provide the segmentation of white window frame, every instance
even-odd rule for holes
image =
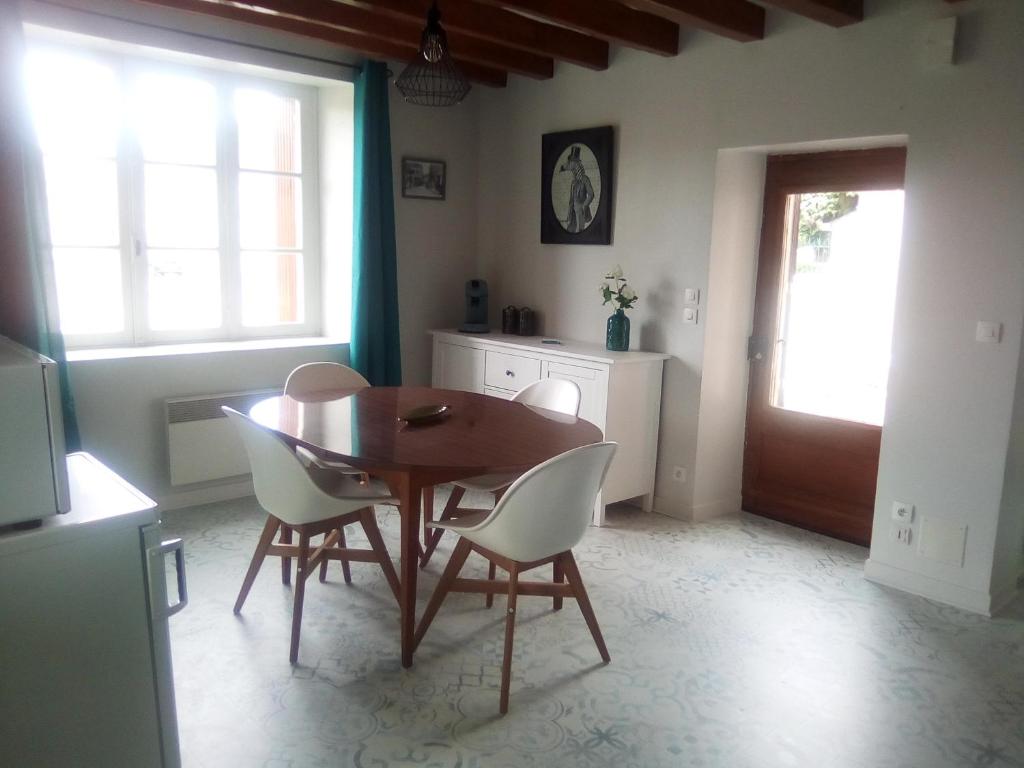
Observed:
[[[214,86],[217,95],[218,113],[216,172],[218,188],[219,259],[220,265],[221,327],[206,329],[159,331],[148,329],[147,285],[149,272],[144,221],[144,162],[138,137],[132,134],[126,119],[122,125],[117,154],[120,242],[125,328],[117,333],[63,334],[68,349],[76,349],[317,336],[322,332],[322,314],[318,124],[318,95],[316,87],[199,66],[73,46],[34,42],[32,48],[68,51],[95,59],[115,69],[124,94],[128,93],[133,79],[143,72],[160,72],[201,78]],[[266,172],[271,175],[293,175],[301,179],[302,219],[301,248],[292,249],[302,254],[303,322],[273,326],[246,327],[242,322],[240,222],[238,206],[240,173],[237,143],[237,128],[233,119],[232,99],[235,89],[249,87],[297,99],[300,106],[301,174]]]

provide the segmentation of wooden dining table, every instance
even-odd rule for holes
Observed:
[[[490,473],[521,473],[567,450],[603,440],[601,430],[590,422],[560,413],[476,393],[420,387],[369,387],[361,389],[322,392],[298,399],[288,396],[271,397],[258,403],[249,411],[253,419],[295,445],[300,445],[326,459],[343,462],[385,481],[399,502],[401,524],[399,605],[402,665],[412,666],[415,623],[420,521],[423,492],[439,484]],[[429,405],[448,405],[447,415],[423,424],[409,423],[402,417],[414,409]]]

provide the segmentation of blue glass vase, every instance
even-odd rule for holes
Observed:
[[[613,351],[628,351],[630,338],[630,321],[622,308],[618,308],[607,320],[606,349]]]

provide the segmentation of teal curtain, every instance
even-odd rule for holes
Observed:
[[[388,78],[386,66],[380,62],[366,61],[355,83],[354,121],[354,181],[352,322],[350,352],[350,364],[376,386],[396,386],[401,384],[401,372],[396,245],[388,96]]]
[[[0,333],[57,361],[59,366],[65,436],[68,451],[80,450],[81,445],[63,340],[59,327],[50,240],[42,156],[34,135],[23,78],[24,41],[18,3],[0,6],[0,102],[5,113],[0,118]]]

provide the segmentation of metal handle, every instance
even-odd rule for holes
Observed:
[[[506,376],[514,377],[516,375],[515,374],[512,370],[508,369],[507,369],[505,373],[506,373]]]
[[[161,542],[155,552],[155,556],[162,557],[173,551],[175,556],[175,565],[178,596],[178,600],[175,604],[166,606],[164,613],[165,617],[169,617],[181,611],[188,603],[187,587],[185,576],[183,539],[178,538]]]

